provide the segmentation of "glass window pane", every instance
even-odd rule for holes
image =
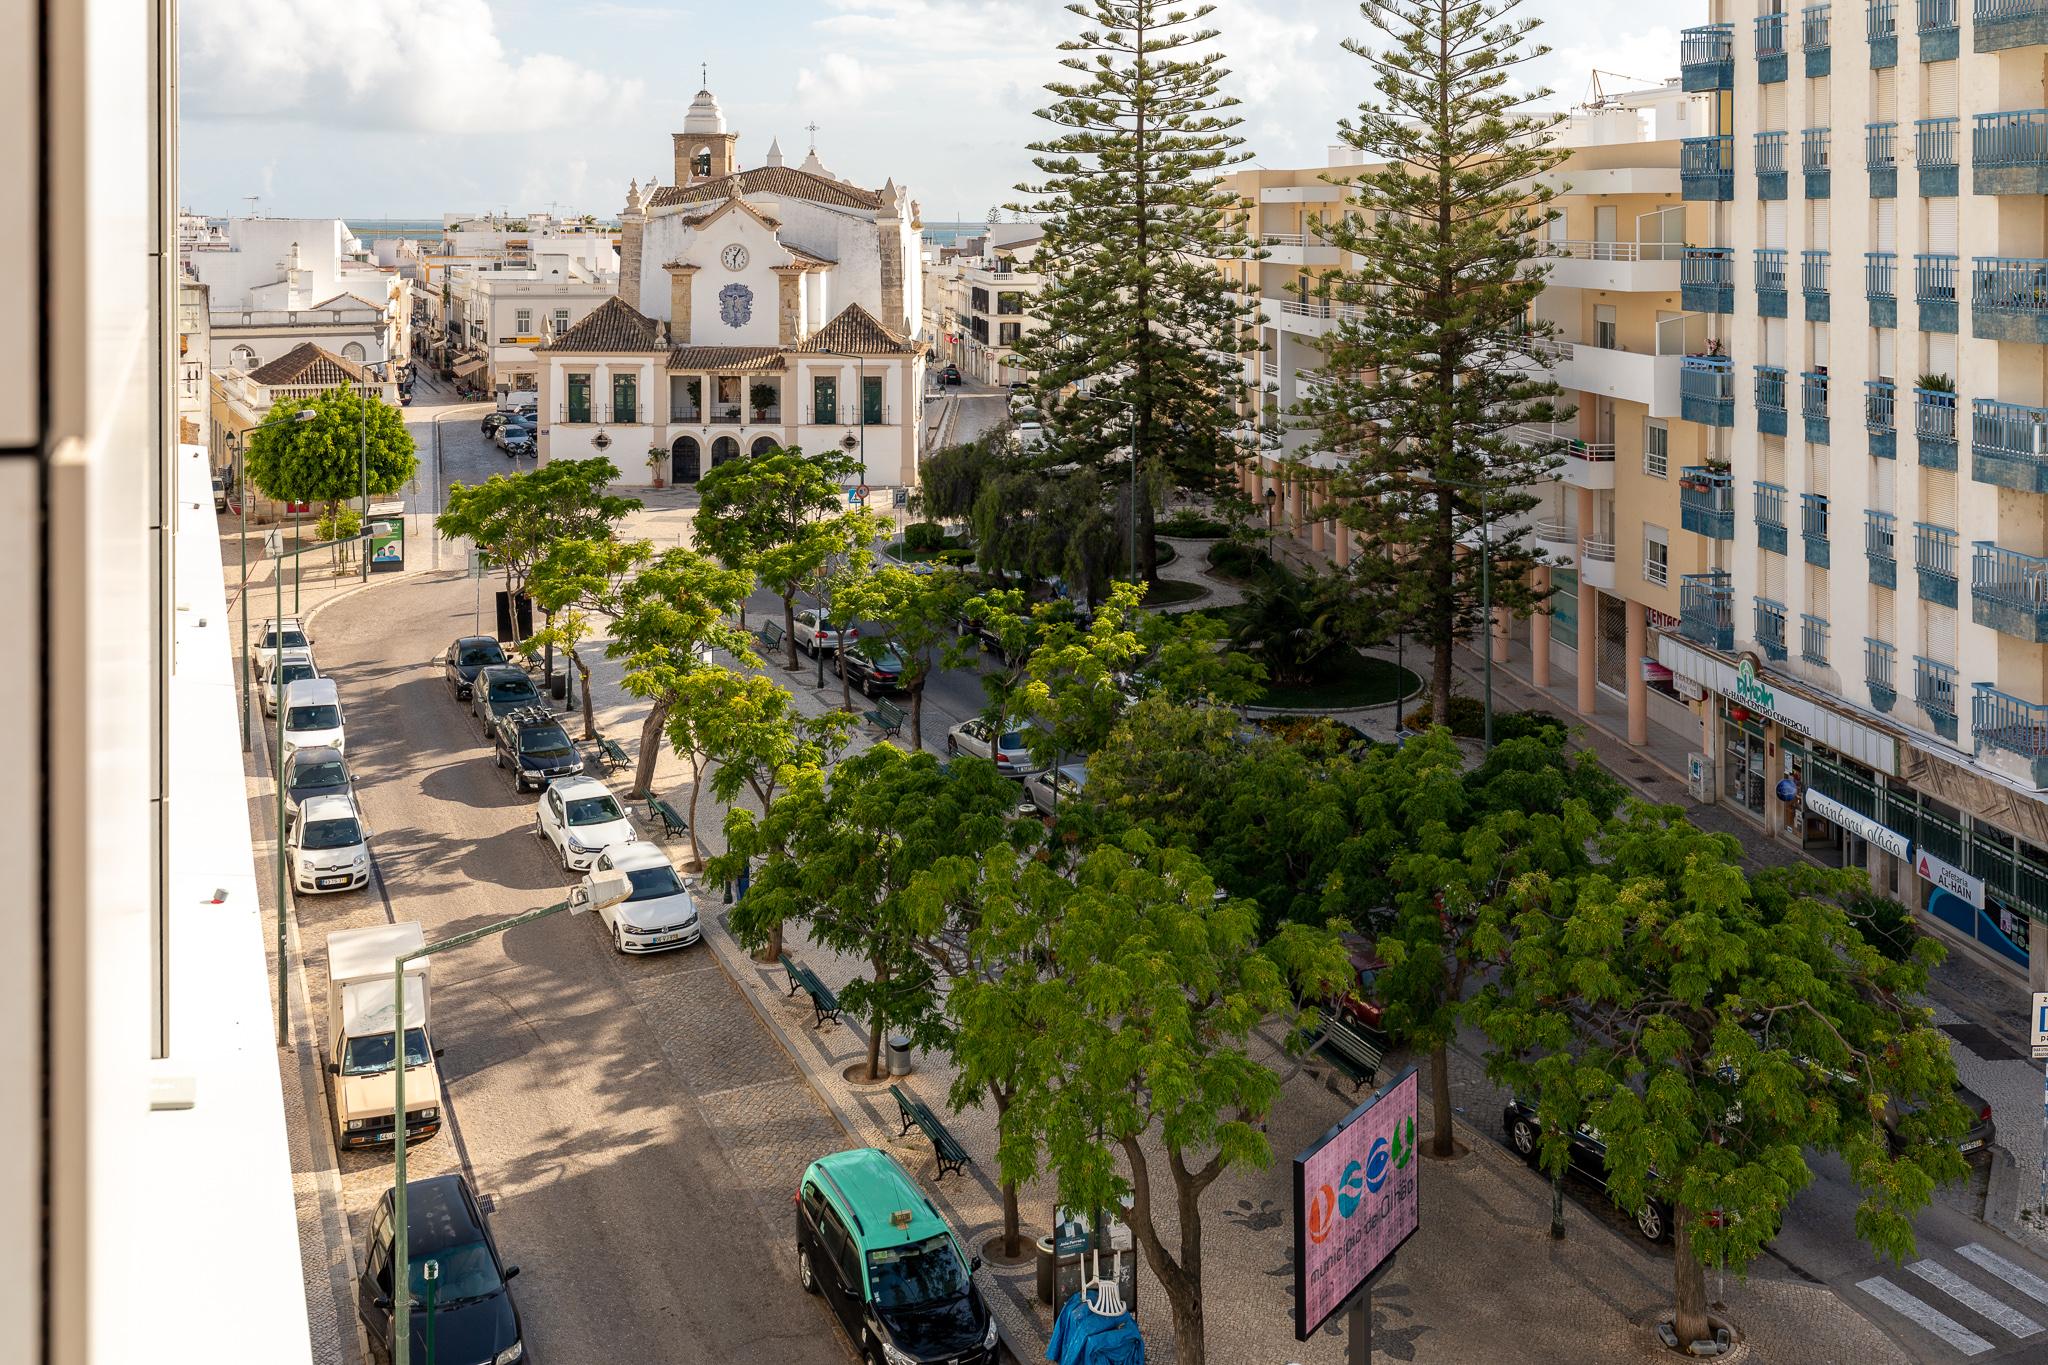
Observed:
[[[864,424],[880,424],[883,419],[883,394],[884,379],[879,376],[863,377],[863,387],[862,420]]]
[[[814,404],[813,423],[821,425],[828,425],[837,423],[836,408],[836,377],[820,376],[814,379]]]

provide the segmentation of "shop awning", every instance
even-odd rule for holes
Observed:
[[[454,377],[458,379],[465,379],[485,369],[488,361],[482,357],[468,357],[456,361],[452,367]]]

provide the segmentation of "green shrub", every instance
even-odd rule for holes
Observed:
[[[1909,958],[1914,944],[1921,935],[1910,910],[1900,902],[1870,891],[1863,891],[1852,896],[1846,906],[1850,922],[1864,940],[1888,960],[1902,962]]]
[[[1455,695],[1451,699],[1448,726],[1453,735],[1462,738],[1481,738],[1484,732],[1484,705],[1479,699]],[[1435,716],[1432,703],[1425,701],[1406,714],[1405,722],[1411,729],[1426,729],[1439,722]]]
[[[1252,583],[1270,582],[1286,576],[1286,570],[1276,563],[1263,546],[1237,539],[1226,539],[1213,546],[1208,554],[1208,563],[1211,569],[1224,577]]]
[[[1158,535],[1190,539],[1220,539],[1229,535],[1230,527],[1221,520],[1206,516],[1189,509],[1183,509],[1155,523],[1155,531]]]
[[[966,548],[941,549],[930,557],[938,564],[955,567],[966,567],[975,564],[976,555],[974,550]]]
[[[939,523],[930,521],[921,521],[908,524],[904,529],[902,540],[905,551],[911,554],[924,554],[937,551],[945,547],[947,540],[943,527]]]
[[[1531,710],[1495,714],[1494,733],[1496,742],[1536,736],[1553,729],[1567,733],[1570,728],[1563,720],[1545,711]]]

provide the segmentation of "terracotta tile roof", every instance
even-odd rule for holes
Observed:
[[[648,208],[729,198],[735,193],[734,180],[740,181],[739,193],[749,192],[846,207],[877,210],[884,207],[880,193],[845,184],[792,167],[762,167],[691,185],[660,187],[647,201]]]
[[[786,242],[778,243],[801,263],[829,266],[838,264],[836,260],[806,250]]]
[[[366,376],[361,366],[325,350],[313,343],[305,342],[249,373],[250,382],[266,387],[331,387],[365,382]]]
[[[776,347],[717,346],[684,346],[670,349],[667,368],[672,371],[781,371],[784,367],[783,352]]]
[[[890,330],[858,304],[850,304],[840,314],[794,349],[799,353],[816,354],[828,351],[844,355],[890,355],[919,353],[924,346]]]
[[[612,297],[551,342],[536,348],[536,353],[609,353],[666,351],[669,347],[659,338],[660,326],[617,297]]]

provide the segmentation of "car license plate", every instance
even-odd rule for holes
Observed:
[[[664,944],[678,941],[685,936],[680,932],[655,935],[652,940],[655,944]]]
[[[1979,1149],[1983,1144],[1982,1140],[1970,1140],[1960,1144],[1959,1150],[1965,1153]]]
[[[328,888],[347,887],[353,879],[345,875],[320,877],[316,879],[316,885],[321,888]]]

